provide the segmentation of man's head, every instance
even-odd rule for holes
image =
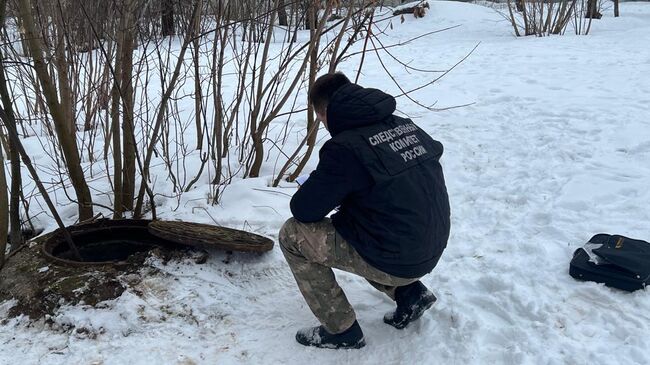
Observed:
[[[319,120],[323,121],[327,129],[327,108],[330,100],[334,93],[341,87],[352,82],[342,73],[338,72],[333,74],[327,74],[320,77],[315,81],[309,93],[309,101],[313,106]]]

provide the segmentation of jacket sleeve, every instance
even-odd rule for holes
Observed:
[[[341,204],[347,195],[364,187],[367,183],[364,178],[359,178],[358,174],[365,171],[352,152],[341,146],[335,144],[325,143],[320,152],[320,159],[316,169],[311,173],[309,178],[292,197],[290,207],[294,218],[305,223],[321,221],[328,213]]]

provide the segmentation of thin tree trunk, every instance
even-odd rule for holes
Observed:
[[[8,190],[5,172],[4,155],[1,147],[0,150],[0,270],[3,266],[5,261],[5,257],[8,234],[8,219],[9,221],[8,213],[8,209],[6,209],[9,205],[7,193]]]
[[[115,67],[115,73],[117,77],[114,79],[111,93],[111,133],[112,139],[114,169],[113,173],[114,179],[113,183],[114,197],[114,207],[113,218],[116,219],[122,218],[123,212],[122,155],[120,128],[120,92],[123,85],[120,85],[124,78],[119,77],[122,73],[124,39],[128,31],[126,28],[127,19],[129,16],[126,10],[124,15],[120,20],[117,35],[117,43]]]
[[[306,9],[305,24],[305,29],[310,30],[317,28],[317,10],[315,11],[312,10],[317,7],[317,2],[315,1],[308,0],[305,4]]]
[[[615,17],[619,17],[620,13],[619,12],[619,0],[614,0],[614,13]]]
[[[70,249],[78,260],[81,261],[82,259],[74,242],[70,233],[63,223],[48,193],[40,179],[32,163],[30,158],[21,143],[16,129],[8,122],[8,118],[6,113],[2,107],[0,107],[0,118],[8,132],[9,138],[13,140],[17,147],[24,163],[38,189],[46,203],[57,224],[62,231]]]
[[[264,129],[261,125],[257,125],[263,102],[265,73],[267,69],[267,61],[273,33],[273,29],[277,14],[277,11],[273,11],[271,15],[264,48],[261,59],[261,63],[259,71],[259,78],[257,81],[257,90],[255,100],[255,105],[250,118],[251,137],[253,144],[254,152],[254,156],[249,175],[251,177],[258,177],[263,160],[264,150],[263,141]],[[279,0],[276,0],[273,5],[277,7]]]
[[[285,2],[284,0],[279,0],[278,5],[278,15],[279,25],[282,26],[287,26],[289,25]]]
[[[162,15],[161,19],[162,27],[162,36],[170,36],[175,35],[174,10],[174,0],[162,0]]]
[[[307,113],[307,130],[309,134],[307,141],[308,148],[305,154],[293,173],[289,176],[289,181],[294,181],[300,174],[308,162],[315,147],[318,131],[318,126],[315,124],[319,123],[314,117],[314,112],[313,105],[309,102]],[[318,71],[318,51],[320,40],[320,35],[316,34],[316,30],[312,29],[310,32],[310,39],[315,43],[310,55],[309,74],[309,80],[308,85],[310,90],[316,79],[316,75]],[[317,12],[315,4],[309,11],[314,18]]]
[[[223,112],[222,86],[225,51],[227,44],[226,40],[228,36],[229,27],[224,27],[224,29],[215,32],[214,42],[220,46],[219,52],[217,52],[217,46],[213,47],[212,54],[212,83],[214,88],[213,97],[214,110],[213,131],[213,135],[212,139],[214,144],[212,155],[215,161],[215,176],[211,184],[216,185],[221,184],[222,171],[223,167],[222,163],[223,143],[224,139],[223,132],[224,117]],[[222,5],[220,2],[219,7],[218,18],[221,22],[223,15]]]
[[[318,51],[320,39],[320,35],[316,33],[316,29],[312,29],[310,32],[310,38],[315,44],[310,54],[309,77],[309,87],[311,87],[315,81],[319,66],[318,63]],[[307,117],[308,123],[307,130],[311,130],[311,128],[314,123],[319,123],[314,119],[313,105],[308,105],[308,113]],[[316,143],[318,128],[316,128],[308,140],[307,144],[310,148],[308,150],[307,155],[311,155],[311,150]],[[314,19],[317,19],[317,11],[316,4],[313,4],[309,11],[311,15]]]
[[[73,93],[70,84],[67,61],[65,57],[65,51],[56,53],[60,53],[56,58],[56,66],[59,83],[59,89],[61,97],[61,101],[60,104],[63,111],[65,124],[66,127],[71,139],[76,139],[76,128],[74,106]],[[56,49],[59,50],[65,47],[60,44]],[[63,42],[63,36],[59,40]],[[63,58],[59,58],[60,55]]]
[[[199,38],[193,39],[193,55],[194,73],[195,95],[194,94],[195,102],[195,118],[197,138],[197,150],[201,150],[203,145],[203,125],[201,120],[202,110],[202,98],[200,72],[200,47]],[[198,5],[199,9],[196,17],[193,21],[195,22],[194,27],[197,31],[200,29],[201,15],[201,0],[199,0]]]
[[[121,49],[121,74],[121,88],[123,104],[122,108],[123,118],[122,122],[123,142],[123,162],[121,194],[122,194],[122,204],[125,210],[133,210],[134,205],[135,193],[136,159],[136,151],[134,125],[134,103],[133,74],[134,29],[134,17],[133,17],[135,1],[130,0],[127,7],[127,19],[125,23],[123,42]]]
[[[515,0],[515,4],[516,8],[517,11],[522,12],[525,10],[524,5],[524,0]]]
[[[586,16],[586,18],[593,19],[600,19],[602,18],[602,14],[598,11],[598,3],[597,5],[598,0],[588,0],[588,8]]]
[[[153,158],[154,148],[158,140],[160,131],[168,108],[168,104],[180,75],[181,69],[186,52],[196,31],[195,29],[189,29],[179,52],[178,60],[168,85],[161,98],[159,110],[156,113],[155,124],[151,134],[151,138],[142,167],[142,179],[136,201],[134,212],[134,217],[137,218],[141,217],[144,204],[144,195],[147,190],[147,180],[149,177],[149,172],[152,156]],[[193,19],[198,11],[198,4],[195,4],[192,14]],[[151,192],[149,192],[151,198]]]
[[[57,39],[57,44],[54,55],[54,67],[56,71],[60,95],[60,105],[62,109],[68,132],[71,138],[76,140],[76,131],[74,105],[74,98],[71,86],[66,50],[73,45],[68,44],[66,34],[68,30],[63,18],[65,15],[59,2],[58,9],[52,9],[53,13],[59,15],[54,17],[56,20],[55,34]]]
[[[85,118],[84,123],[83,131],[86,132],[91,131],[93,128],[95,118],[97,113],[95,111],[99,101],[92,102],[92,97],[88,94],[88,102],[85,103],[84,118]],[[84,81],[89,85],[93,85],[98,86],[94,81],[95,69],[96,62],[91,58],[89,58],[88,63],[88,70],[86,78]],[[92,147],[88,150],[92,151]]]
[[[511,0],[508,0],[508,9],[510,17],[511,25],[512,25],[515,32],[515,34],[518,38],[520,36],[519,29],[518,25],[516,24],[512,9]]]
[[[92,198],[81,167],[79,153],[76,141],[69,133],[68,128],[69,123],[66,119],[65,114],[59,101],[52,77],[49,73],[43,55],[43,48],[39,34],[34,23],[34,18],[29,0],[18,0],[19,14],[24,26],[25,36],[30,52],[33,57],[34,68],[41,83],[48,107],[53,119],[55,128],[73,186],[76,193],[80,220],[86,220],[93,217]]]
[[[257,131],[253,137],[254,141],[261,142],[265,132],[272,120],[276,117],[287,101],[304,73],[311,58],[310,56],[322,34],[333,4],[332,2],[328,2],[322,18],[318,23],[315,33],[317,38],[311,38],[309,42],[305,45],[307,49],[305,58],[304,58],[291,83],[285,90],[284,94],[270,112],[266,113],[256,130]],[[263,159],[263,146],[260,142],[261,150],[256,145],[254,159],[250,169],[249,177],[258,177],[261,167]],[[274,79],[279,75],[277,74],[272,78]]]
[[[13,250],[19,247],[22,243],[20,212],[20,192],[22,188],[21,163],[17,147],[11,139],[8,139],[9,153],[11,168],[11,185],[9,209],[10,230],[9,249]],[[0,97],[8,118],[8,123],[11,123],[14,129],[18,129],[13,108],[13,102],[8,89],[4,65],[4,55],[0,49]],[[6,0],[0,0],[0,26],[4,27],[5,23]]]

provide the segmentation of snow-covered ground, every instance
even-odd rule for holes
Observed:
[[[603,19],[594,23],[591,35],[516,39],[507,20],[489,8],[456,2],[432,2],[431,12],[424,19],[397,21],[382,39],[388,45],[432,30],[462,25],[395,50],[415,67],[442,70],[456,63],[480,41],[479,48],[463,63],[433,87],[415,94],[416,98],[441,108],[470,103],[468,107],[435,113],[426,111],[400,97],[397,107],[447,147],[443,160],[452,207],[452,233],[447,250],[437,268],[423,280],[439,297],[438,303],[419,322],[400,332],[382,323],[382,315],[393,308],[392,302],[355,275],[336,273],[357,312],[368,345],[359,351],[336,351],[305,348],[293,341],[297,328],[318,324],[302,299],[279,249],[261,256],[212,252],[207,264],[151,262],[166,274],[147,278],[138,288],[142,296],[129,292],[96,308],[81,307],[65,308],[54,318],[55,328],[17,318],[0,327],[0,364],[344,364],[650,364],[650,295],[647,290],[629,293],[574,280],[567,274],[571,254],[594,234],[605,231],[650,240],[650,12],[650,3],[621,3],[621,18],[613,18],[609,8]],[[212,222],[207,212],[222,225],[250,229],[275,238],[282,222],[290,216],[288,202],[295,187],[287,183],[276,189],[267,186],[273,173],[268,166],[263,178],[236,181],[229,187],[220,206],[206,206],[194,201],[206,191],[189,194],[175,212],[176,202],[158,208],[162,218]],[[373,56],[367,59],[360,83],[398,93]],[[404,85],[416,87],[424,81],[421,74],[409,74],[402,69],[397,76]],[[348,63],[341,70],[353,72],[356,64]],[[11,304],[0,304],[0,317]]]

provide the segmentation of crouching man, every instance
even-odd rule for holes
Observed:
[[[379,90],[361,87],[350,82],[345,75],[338,73],[321,76],[310,91],[309,101],[332,137],[321,148],[317,167],[291,200],[292,218],[285,223],[279,234],[280,245],[304,299],[322,325],[297,331],[296,340],[303,345],[330,348],[360,348],[366,344],[353,309],[335,278],[332,267],[359,275],[396,302],[396,310],[384,316],[384,322],[400,330],[418,319],[437,299],[419,280],[435,267],[447,243],[450,227],[450,209],[440,159],[444,147],[408,119],[395,116],[396,102],[393,97]],[[325,217],[338,206],[338,210],[331,219]]]

